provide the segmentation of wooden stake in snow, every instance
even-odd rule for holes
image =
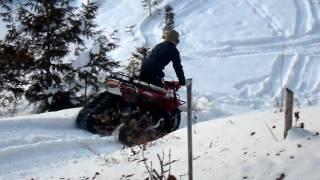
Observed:
[[[293,111],[294,94],[291,90],[287,88],[286,91],[286,100],[285,117],[285,123],[284,134],[284,138],[286,138],[288,134],[288,132],[292,127]]]
[[[187,94],[188,112],[188,148],[188,158],[189,180],[193,180],[193,155],[192,148],[193,150],[192,141],[192,79],[188,79],[186,80]]]

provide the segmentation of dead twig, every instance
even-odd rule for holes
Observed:
[[[171,162],[171,149],[169,149],[169,162]],[[169,166],[169,177],[171,174],[171,164],[173,163],[170,163]]]
[[[152,161],[149,167],[147,160],[144,155],[144,151],[142,151],[143,160],[137,161],[139,162],[143,162],[147,170],[148,175],[150,176],[145,179],[152,180],[165,180],[169,178],[176,178],[172,175],[171,174],[171,164],[172,164],[178,160],[171,160],[171,148],[169,151],[169,161],[165,163],[165,155],[164,151],[162,151],[162,155],[158,154],[157,155],[158,160],[160,165],[160,172],[153,168],[152,165]],[[167,169],[164,168],[169,168]],[[165,176],[168,175],[167,177]],[[168,166],[170,167],[167,167]]]
[[[267,128],[276,142],[280,142],[279,141],[275,135],[272,130],[266,122],[265,123],[265,124]]]
[[[142,151],[142,154],[143,160],[142,160],[148,173],[151,180],[152,180],[153,176],[152,172],[149,168],[148,164],[147,163],[147,159],[145,158],[144,151]]]
[[[90,152],[97,156],[98,158],[99,159],[103,161],[104,161],[105,164],[108,164],[108,160],[105,158],[97,151],[87,145],[83,143],[79,143],[81,142],[77,143],[83,148],[88,150]]]

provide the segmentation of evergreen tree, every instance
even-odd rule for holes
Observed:
[[[152,10],[157,8],[163,1],[164,0],[143,0],[141,1],[142,3],[143,8],[148,9],[149,15],[150,17],[152,14]]]
[[[78,76],[81,82],[77,84],[79,89],[84,88],[84,93],[80,99],[84,99],[84,103],[86,103],[89,95],[88,91],[90,90],[91,94],[99,91],[101,87],[104,87],[105,78],[109,75],[113,68],[118,66],[118,62],[116,62],[106,55],[107,53],[111,51],[117,47],[116,42],[118,39],[114,36],[118,31],[112,32],[110,36],[107,36],[101,31],[98,32],[99,35],[89,53],[89,62],[84,66],[78,69]]]
[[[133,40],[137,40],[136,39],[135,35],[136,25],[129,25],[131,26],[126,26],[126,32],[131,34],[133,38]]]
[[[14,46],[7,45],[0,41],[0,97],[1,111],[11,111],[14,116],[14,114],[16,105],[23,95],[25,90],[24,86],[28,84],[25,78],[25,73],[26,69],[31,65],[32,61],[32,57],[28,55],[27,51],[25,49],[17,50]]]
[[[84,37],[88,38],[93,37],[96,33],[94,30],[96,25],[93,21],[95,17],[98,6],[94,1],[86,5],[82,5],[80,9],[74,6],[72,0],[42,0],[36,1],[32,0],[18,1],[16,7],[15,12],[10,6],[12,0],[1,1],[1,5],[5,6],[5,13],[0,15],[9,22],[7,27],[9,31],[6,37],[6,43],[18,48],[27,47],[27,51],[33,58],[34,65],[27,69],[30,84],[25,95],[28,100],[32,103],[41,103],[40,113],[47,110],[52,110],[51,106],[51,102],[63,92],[67,92],[68,96],[74,95],[78,89],[76,87],[74,81],[76,75],[70,63],[65,63],[63,60],[69,52],[69,45],[74,43],[84,47]],[[12,19],[17,19],[17,22],[12,22]],[[17,16],[13,17],[15,13]]]
[[[136,47],[135,53],[134,51],[129,59],[129,63],[127,67],[126,66],[126,71],[127,71],[130,77],[139,77],[140,73],[140,70],[142,61],[146,59],[150,53],[151,52],[151,48],[150,47],[147,43],[142,46],[137,48]]]
[[[167,5],[165,8],[164,20],[165,24],[163,31],[163,38],[165,34],[165,32],[166,32],[170,30],[173,30],[174,28],[175,23],[174,22],[175,14],[173,12],[173,7],[171,5]]]

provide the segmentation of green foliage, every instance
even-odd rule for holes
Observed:
[[[29,102],[41,105],[38,112],[43,112],[49,110],[59,110],[59,106],[53,104],[59,102],[55,98],[63,96],[66,102],[61,103],[75,104],[77,95],[82,90],[76,82],[79,75],[78,71],[73,69],[71,63],[67,63],[65,58],[70,54],[72,43],[83,49],[85,48],[84,39],[94,39],[101,42],[101,32],[96,30],[97,26],[94,21],[98,8],[97,2],[91,2],[87,4],[82,4],[81,7],[74,7],[74,0],[43,0],[39,1],[29,0],[22,1],[2,0],[0,4],[4,11],[0,14],[2,18],[7,24],[7,32],[4,42],[0,45],[6,48],[1,48],[0,57],[0,63],[5,70],[0,73],[1,78],[7,76],[12,77],[5,82],[0,81],[0,86],[13,87],[17,89],[20,88]],[[109,62],[106,53],[117,47],[113,43],[105,42],[100,44],[101,49],[100,54],[92,56],[92,65],[98,74],[99,69],[110,71],[113,61],[108,68],[105,62]],[[12,56],[6,57],[9,50],[13,51]],[[8,91],[14,92],[13,88],[9,88]]]
[[[10,111],[14,112],[16,103],[21,99],[24,93],[24,86],[28,83],[25,78],[25,73],[29,67],[33,65],[33,61],[32,57],[28,54],[26,49],[18,49],[13,46],[5,44],[1,41],[0,42],[0,99],[0,103],[1,107],[0,111],[4,111],[6,112]]]
[[[80,99],[84,99],[84,103],[86,103],[89,95],[88,88],[91,92],[91,94],[95,93],[99,91],[101,87],[104,87],[104,82],[105,78],[109,75],[113,68],[119,66],[118,62],[113,60],[106,55],[109,52],[113,50],[117,47],[116,42],[118,40],[114,35],[118,32],[116,31],[107,36],[101,31],[96,33],[99,35],[95,41],[93,48],[89,51],[90,60],[88,64],[78,69],[77,72],[80,81],[81,82],[77,83],[77,87],[81,89],[81,88],[86,90]]]
[[[142,6],[143,8],[148,9],[149,15],[150,16],[152,15],[152,11],[153,9],[157,9],[157,5],[158,6],[164,1],[162,0],[142,0],[141,3],[142,1]]]
[[[135,53],[134,51],[129,59],[130,62],[126,68],[127,73],[128,71],[129,76],[136,77],[138,77],[140,74],[140,70],[142,61],[147,58],[151,51],[149,44],[145,43],[143,46],[136,48]]]
[[[163,31],[163,36],[165,33],[166,32],[174,29],[174,25],[175,25],[174,21],[175,15],[173,12],[173,7],[171,5],[167,5],[165,8],[164,19],[165,27],[164,25]]]

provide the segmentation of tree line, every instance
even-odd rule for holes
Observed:
[[[36,105],[37,109],[36,113],[59,110],[83,105],[91,94],[99,91],[102,86],[105,77],[109,75],[113,68],[118,67],[119,63],[106,55],[108,53],[118,47],[117,42],[116,31],[110,34],[106,33],[99,28],[95,21],[99,5],[96,1],[88,1],[88,3],[77,6],[74,0],[26,0],[22,1],[14,0],[0,0],[1,11],[0,16],[6,25],[6,34],[4,39],[0,40],[0,106],[4,109],[6,108],[15,110],[15,107],[21,99],[25,99],[30,103]],[[147,57],[151,50],[147,42],[143,47],[138,47],[129,59],[130,63],[126,69],[131,72],[132,77],[138,71],[141,61]],[[164,32],[174,28],[174,15],[172,6],[166,6],[164,16],[165,21]],[[79,55],[86,50],[88,51],[89,60],[84,66],[75,68],[72,63],[72,55]],[[152,9],[161,3],[161,1],[143,1],[143,6],[148,8],[150,15]],[[87,47],[87,41],[93,42],[91,47]]]
[[[6,0],[2,0],[0,4],[2,8],[1,16],[2,20],[6,23],[7,33],[4,40],[0,41],[0,97],[3,106],[10,105],[19,100],[23,95],[30,103],[37,104],[38,112],[52,111],[70,107],[75,107],[83,103],[86,95],[82,90],[85,87],[91,86],[98,91],[98,76],[101,71],[108,72],[118,64],[107,57],[106,53],[114,49],[117,45],[100,30],[97,29],[97,25],[94,21],[97,14],[98,6],[97,2],[90,2],[83,4],[79,7],[75,6],[73,0],[42,0],[38,1],[30,0],[22,1]],[[68,57],[73,51],[72,46],[77,46],[77,48],[87,48],[84,41],[92,40],[99,51],[94,53],[90,53],[90,62],[85,69],[74,69]]]

